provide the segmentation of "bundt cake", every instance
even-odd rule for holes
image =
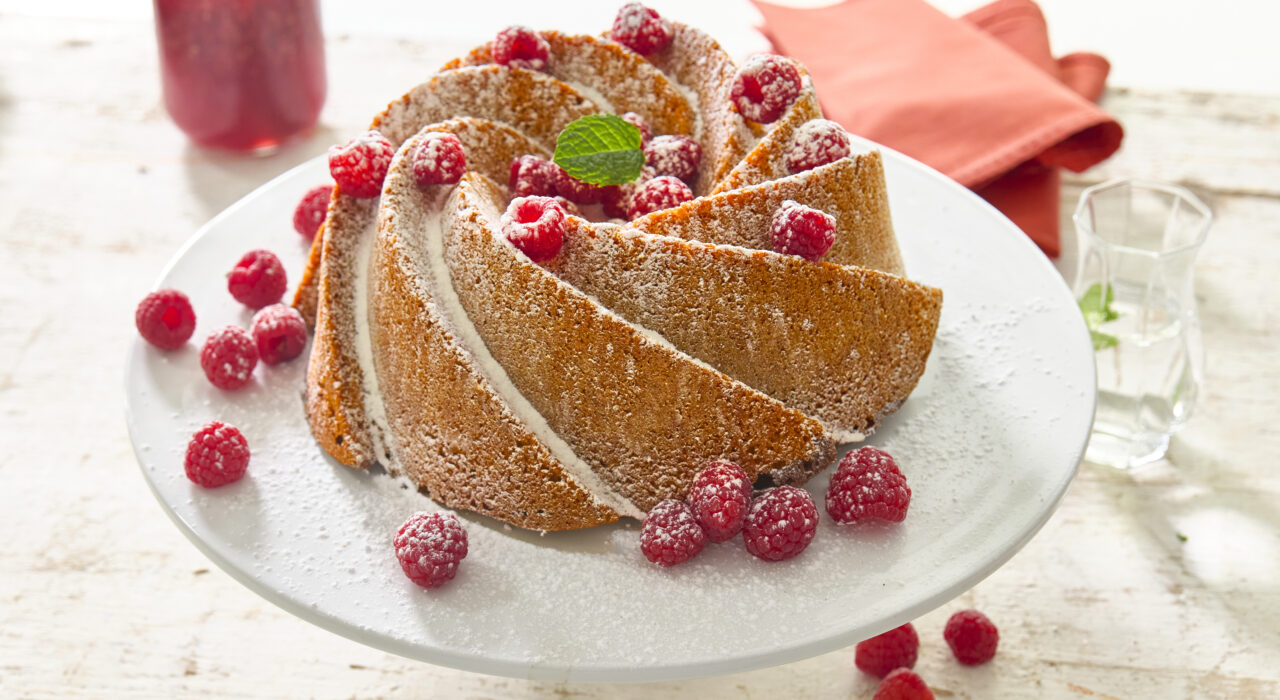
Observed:
[[[696,29],[663,19],[665,45],[641,47],[613,38],[520,30],[540,53],[511,59],[511,45],[481,45],[387,107],[371,124],[396,149],[378,197],[358,198],[336,187],[293,303],[314,328],[305,399],[307,418],[319,446],[344,465],[362,469],[377,464],[405,476],[444,506],[474,511],[523,528],[556,530],[588,527],[642,514],[664,498],[683,498],[694,475],[711,460],[731,459],[755,481],[799,485],[832,462],[837,442],[859,441],[907,398],[924,370],[939,320],[941,291],[907,280],[893,234],[879,153],[836,152],[827,162],[795,172],[786,154],[821,112],[806,73],[796,64],[774,56],[764,70],[784,67],[797,85],[765,123],[744,117],[743,72],[713,40]],[[687,180],[688,201],[627,220],[611,218],[600,194],[544,204],[562,218],[563,239],[548,259],[535,258],[506,234],[520,160],[547,163],[567,125],[595,113],[622,114],[656,134],[690,138],[701,159]],[[415,176],[415,153],[440,134],[455,136],[465,154],[466,171],[455,183],[424,185]],[[828,250],[804,257],[778,245],[777,213],[796,206],[829,223]],[[666,176],[650,161],[637,180],[607,190],[621,199]]]

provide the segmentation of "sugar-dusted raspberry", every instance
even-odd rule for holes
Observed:
[[[276,365],[298,357],[305,347],[307,338],[306,324],[300,313],[292,307],[284,304],[275,304],[259,310],[253,317],[251,331],[260,359],[267,365]]]
[[[565,211],[566,216],[570,215],[582,217],[581,212],[575,203],[561,196],[557,196],[553,198],[561,207]]]
[[[373,129],[341,146],[332,146],[328,153],[330,173],[343,193],[359,198],[378,197],[395,152],[395,147],[379,132]]]
[[[696,179],[702,152],[700,145],[690,137],[675,135],[660,135],[651,139],[644,147],[645,164],[653,169],[655,175],[667,175],[679,178],[689,184]]]
[[[575,203],[584,204],[592,204],[601,202],[607,193],[605,187],[584,182],[575,178],[558,166],[552,163],[557,172],[556,179],[556,192],[559,196]]]
[[[728,461],[714,461],[695,476],[687,499],[694,515],[711,542],[718,543],[731,539],[740,532],[751,502],[752,484],[744,470],[736,464]]]
[[[200,364],[208,380],[219,389],[232,390],[238,389],[248,383],[259,358],[255,344],[249,334],[241,328],[229,325],[215,331],[205,340],[200,352]]]
[[[693,193],[684,182],[672,176],[656,176],[640,185],[635,189],[628,207],[628,219],[632,220],[653,212],[674,207],[693,199]]]
[[[751,502],[743,527],[743,536],[747,551],[763,560],[774,561],[789,559],[803,552],[815,536],[819,518],[816,506],[810,495],[802,489],[791,486],[781,486],[766,490]]]
[[[466,155],[462,143],[454,133],[431,132],[425,135],[413,153],[412,164],[413,175],[418,185],[424,187],[433,185],[457,183],[467,169]]]
[[[309,190],[302,198],[295,209],[293,216],[293,226],[298,233],[308,239],[313,239],[325,218],[333,187],[328,185],[320,185]]]
[[[731,98],[739,113],[745,118],[761,123],[769,123],[778,120],[799,94],[802,86],[800,73],[794,62],[784,57],[771,54],[756,54],[747,59],[734,78],[731,89]]]
[[[628,211],[632,195],[637,187],[637,183],[625,183],[627,184],[606,187],[605,195],[602,201],[603,211],[607,217],[628,220]]]
[[[549,43],[535,31],[525,26],[514,25],[506,28],[498,33],[491,45],[491,55],[495,63],[512,67],[540,71],[546,68],[550,50]]]
[[[619,10],[612,25],[611,38],[615,41],[626,46],[641,55],[648,55],[661,50],[671,42],[673,35],[670,24],[655,11],[637,2],[624,4]]]
[[[565,212],[558,202],[550,197],[532,196],[515,198],[509,205],[500,222],[503,231],[509,241],[535,262],[545,262],[555,257],[561,248],[565,227]]]
[[[196,318],[193,308],[187,296],[181,292],[173,289],[161,289],[147,295],[138,305],[135,312],[135,324],[139,332],[145,340],[160,349],[171,350],[183,346],[191,336],[195,328]]]
[[[913,624],[908,623],[856,644],[855,661],[857,668],[871,675],[882,678],[896,668],[913,668],[917,660],[919,645],[919,639]]]
[[[410,516],[399,529],[393,540],[396,557],[405,573],[414,583],[425,588],[435,588],[441,586],[454,578],[460,563],[468,554],[468,540],[466,531],[455,515],[438,512],[419,512]]]
[[[647,143],[652,137],[652,132],[644,117],[638,113],[629,111],[621,115],[622,119],[637,127],[641,134],[642,144]]]
[[[847,524],[873,519],[900,523],[905,517],[910,503],[911,491],[894,459],[887,453],[874,447],[866,446],[846,454],[839,464],[829,483],[825,501],[828,513],[836,522]]]
[[[680,564],[698,554],[705,547],[706,535],[686,502],[666,498],[649,511],[643,523],[640,539],[642,552],[648,560],[664,567]]]
[[[557,196],[561,169],[553,162],[531,155],[523,155],[513,160],[510,167],[509,180],[509,187],[513,197],[543,196],[550,197]]]
[[[785,154],[789,172],[796,173],[809,170],[835,161],[850,155],[852,151],[852,141],[845,129],[835,122],[824,119],[813,119],[801,125],[796,131],[791,144]]]
[[[237,428],[219,421],[212,421],[204,426],[193,435],[188,444],[184,461],[186,475],[193,483],[206,488],[219,487],[239,480],[245,474],[250,458],[250,453],[246,439]]]
[[[905,668],[899,668],[892,671],[882,680],[875,693],[872,700],[935,700],[935,696],[921,677],[912,670]]]
[[[287,281],[285,269],[277,256],[270,251],[259,249],[244,254],[227,275],[229,292],[238,301],[253,309],[257,309],[279,302],[287,289]]]
[[[989,618],[979,611],[970,609],[956,612],[949,618],[944,630],[944,638],[956,658],[963,665],[977,665],[985,663],[993,658],[997,649],[999,638],[998,630]]]
[[[773,216],[771,231],[773,250],[778,253],[802,257],[811,262],[818,262],[830,248],[835,239],[836,225],[834,217],[822,211],[803,205],[791,200],[785,200]]]

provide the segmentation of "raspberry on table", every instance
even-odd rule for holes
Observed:
[[[737,464],[726,461],[714,461],[695,476],[687,500],[695,517],[711,542],[718,543],[731,539],[740,532],[751,502],[752,484],[744,470]]]
[[[731,89],[731,99],[738,111],[744,118],[761,123],[770,123],[778,119],[798,96],[802,86],[801,76],[794,62],[784,57],[771,54],[756,54],[747,59],[734,78]]]
[[[913,671],[907,668],[899,668],[892,671],[882,680],[875,693],[872,700],[935,700],[935,696],[921,677]]]
[[[817,509],[810,495],[802,489],[792,486],[780,486],[768,489],[752,501],[743,526],[743,536],[747,551],[763,560],[774,561],[789,559],[803,552],[815,536],[819,518]]]
[[[197,485],[207,488],[219,487],[239,480],[246,472],[250,456],[247,441],[237,428],[219,421],[212,421],[196,432],[189,441],[185,455],[184,466],[187,477]]]
[[[692,182],[696,179],[702,151],[699,144],[688,136],[672,135],[661,135],[652,138],[644,147],[645,164],[653,169],[655,175],[666,175],[678,178],[687,183]]]
[[[333,188],[328,185],[321,185],[308,190],[300,200],[293,214],[293,227],[301,235],[309,239],[314,237],[325,219]]]
[[[655,11],[637,2],[630,2],[620,8],[613,23],[610,36],[615,41],[642,55],[649,55],[665,48],[673,39],[673,32],[668,22]]]
[[[979,611],[970,609],[956,612],[949,618],[944,630],[944,638],[956,658],[962,665],[979,665],[990,661],[995,655],[999,639],[998,630],[989,618]]]
[[[396,557],[407,577],[418,585],[429,589],[441,586],[454,578],[460,563],[468,553],[468,535],[456,515],[437,512],[419,512],[410,516],[399,529],[393,540]]]
[[[515,198],[501,218],[500,225],[507,239],[534,262],[544,262],[556,257],[562,245],[565,228],[565,211],[552,197],[532,196]]]
[[[855,652],[855,665],[862,671],[874,676],[882,678],[896,668],[913,668],[918,657],[919,639],[916,631],[910,622],[858,643]]]
[[[606,188],[579,180],[558,166],[552,163],[557,172],[556,177],[556,195],[578,204],[589,204],[600,203],[606,195]]]
[[[229,292],[238,301],[253,309],[258,309],[280,301],[287,289],[287,279],[285,270],[277,255],[267,250],[251,250],[242,256],[227,275]]]
[[[413,153],[412,166],[413,175],[418,185],[424,187],[443,184],[456,184],[467,170],[467,163],[465,151],[461,142],[454,133],[431,132],[425,135]]]
[[[852,141],[845,129],[835,122],[824,119],[814,119],[804,123],[798,128],[785,156],[788,168],[791,173],[803,172],[835,161],[848,156],[852,153]]]
[[[494,62],[501,65],[538,71],[546,69],[550,48],[549,43],[535,31],[525,26],[514,25],[501,30],[496,36],[491,45],[491,55]]]
[[[642,141],[642,145],[647,143],[652,137],[652,132],[644,117],[636,112],[629,111],[622,114],[620,118],[637,127],[641,134]]]
[[[250,335],[242,329],[235,326],[226,326],[209,334],[200,351],[200,364],[208,380],[216,387],[223,390],[236,390],[248,383],[259,359],[257,349]]]
[[[370,198],[379,196],[384,181],[395,153],[395,148],[379,131],[371,130],[341,146],[332,146],[328,153],[330,173],[342,192],[357,198]]]
[[[642,552],[649,561],[665,567],[673,566],[688,560],[699,553],[705,547],[706,535],[686,502],[671,499],[667,499],[660,502],[649,511],[643,523],[640,538]]]
[[[779,254],[796,255],[812,262],[819,262],[835,241],[836,222],[834,217],[824,212],[798,203],[792,200],[784,200],[772,219],[771,233],[773,250]]]
[[[694,198],[692,192],[684,182],[675,177],[660,175],[653,178],[636,187],[628,206],[628,219],[633,220],[652,212],[675,207]]]
[[[522,155],[511,162],[508,184],[513,197],[543,196],[548,197],[557,196],[561,169],[555,163],[533,155]]]
[[[867,446],[846,454],[839,464],[830,481],[826,496],[826,509],[835,522],[847,524],[873,519],[900,523],[905,517],[910,503],[911,491],[894,459],[887,453],[874,447]]]
[[[166,350],[176,349],[184,345],[194,332],[196,317],[192,306],[187,296],[178,290],[170,289],[161,289],[146,295],[135,309],[135,325],[142,337],[155,347]]]
[[[305,348],[307,337],[306,325],[300,313],[292,307],[284,304],[275,304],[259,310],[253,317],[250,333],[255,343],[260,358],[266,365],[276,365],[293,359],[299,356]]]

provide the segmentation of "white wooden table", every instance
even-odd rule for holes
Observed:
[[[151,24],[145,12],[90,20],[14,6],[0,10],[0,544],[0,697],[454,697],[459,698],[870,697],[875,683],[854,669],[852,648],[771,670],[653,686],[552,685],[469,674],[390,656],[320,630],[269,605],[209,564],[166,519],[143,483],[124,429],[121,368],[133,337],[132,310],[177,247],[203,222],[262,182],[359,130],[387,100],[419,81],[469,42],[394,40],[369,32],[329,32],[330,95],[321,126],[311,138],[274,157],[255,160],[212,154],[190,147],[168,120],[160,101]],[[1104,103],[1128,128],[1124,150],[1110,162],[1070,181],[1063,191],[1064,219],[1082,186],[1120,173],[1183,182],[1201,194],[1218,216],[1196,272],[1210,367],[1199,414],[1174,440],[1168,459],[1132,476],[1086,463],[1052,521],[1013,561],[967,594],[915,622],[924,640],[918,669],[940,698],[1137,697],[1280,698],[1280,371],[1280,286],[1280,94],[1242,95],[1113,88]],[[973,670],[954,663],[939,636],[947,615],[965,606],[983,609],[999,624],[1003,640],[996,661]]]

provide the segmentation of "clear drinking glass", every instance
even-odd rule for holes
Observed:
[[[1178,186],[1133,180],[1114,180],[1084,190],[1074,217],[1080,243],[1079,264],[1074,290],[1091,333],[1096,356],[1098,385],[1097,409],[1087,460],[1127,469],[1160,459],[1166,452],[1170,436],[1184,424],[1192,412],[1202,380],[1204,356],[1194,289],[1193,264],[1213,218],[1208,208],[1188,190]]]

